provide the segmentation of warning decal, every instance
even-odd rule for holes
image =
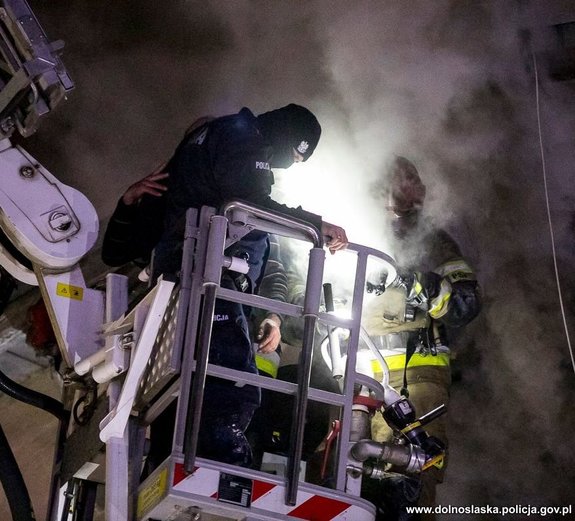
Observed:
[[[78,300],[83,300],[83,288],[76,286],[59,282],[56,288],[56,294],[59,296],[73,299]]]
[[[144,489],[142,489],[138,495],[137,504],[137,517],[140,518],[144,513],[148,511],[156,505],[157,505],[164,495],[167,489],[167,477],[168,473],[167,469],[163,469]]]

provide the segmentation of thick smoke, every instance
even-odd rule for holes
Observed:
[[[368,192],[390,154],[402,154],[415,162],[428,188],[427,213],[454,234],[477,271],[484,291],[484,313],[461,335],[458,353],[459,380],[454,383],[451,407],[451,466],[439,496],[443,504],[558,505],[573,501],[574,459],[570,442],[575,426],[571,397],[575,384],[559,308],[547,218],[537,126],[534,69],[530,50],[540,51],[538,40],[524,35],[540,34],[547,25],[575,19],[575,8],[567,2],[445,0],[332,2],[207,1],[105,1],[97,3],[31,2],[50,37],[66,40],[64,59],[77,86],[69,101],[45,122],[38,135],[23,144],[58,177],[88,194],[105,222],[122,190],[168,157],[188,124],[199,115],[233,113],[246,104],[258,113],[293,102],[304,104],[316,112],[325,132],[312,160],[278,175],[278,197],[324,215],[326,220],[346,226],[351,240],[382,248],[382,204]],[[559,267],[569,326],[573,316],[573,180],[573,88],[547,80],[543,59],[539,64],[543,137]]]

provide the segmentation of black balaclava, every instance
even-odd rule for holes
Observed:
[[[272,168],[287,168],[294,163],[293,153],[294,149],[306,160],[311,156],[317,145],[321,134],[321,127],[316,117],[307,108],[294,104],[290,104],[282,108],[261,114],[257,118],[257,125],[264,138],[269,142],[273,150],[273,156],[271,162]]]

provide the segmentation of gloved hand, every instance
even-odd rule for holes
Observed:
[[[403,286],[405,288],[407,297],[406,296],[407,303],[416,307],[422,307],[431,299],[438,295],[441,281],[441,276],[433,272],[409,272],[407,273],[402,273],[394,283],[399,287]]]
[[[434,436],[429,436],[421,442],[421,446],[425,452],[426,460],[423,470],[425,470],[430,467],[434,465],[441,465],[445,456],[445,444],[439,439]]]
[[[384,271],[378,271],[378,272],[370,274],[366,283],[366,291],[369,293],[374,293],[378,296],[384,293],[386,288],[385,284],[386,284],[388,274]]]
[[[270,313],[267,318],[263,320],[260,324],[256,338],[259,346],[258,351],[262,353],[269,353],[276,350],[281,340],[281,334],[280,330],[281,320],[278,315]]]
[[[441,282],[441,276],[434,272],[417,272],[416,276],[428,299],[432,299],[436,297],[439,293]]]

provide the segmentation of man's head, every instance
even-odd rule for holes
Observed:
[[[424,201],[426,193],[426,188],[422,181],[414,164],[404,157],[396,156],[390,165],[388,171],[388,182],[386,208],[393,216],[392,224],[395,232],[398,236],[402,237],[417,225],[418,220]]]
[[[273,155],[271,165],[276,168],[287,168],[295,162],[306,161],[312,154],[318,144],[321,133],[321,127],[316,117],[306,108],[295,104],[291,104],[282,108],[261,114],[257,118],[257,125],[264,138],[269,141],[273,149]]]

